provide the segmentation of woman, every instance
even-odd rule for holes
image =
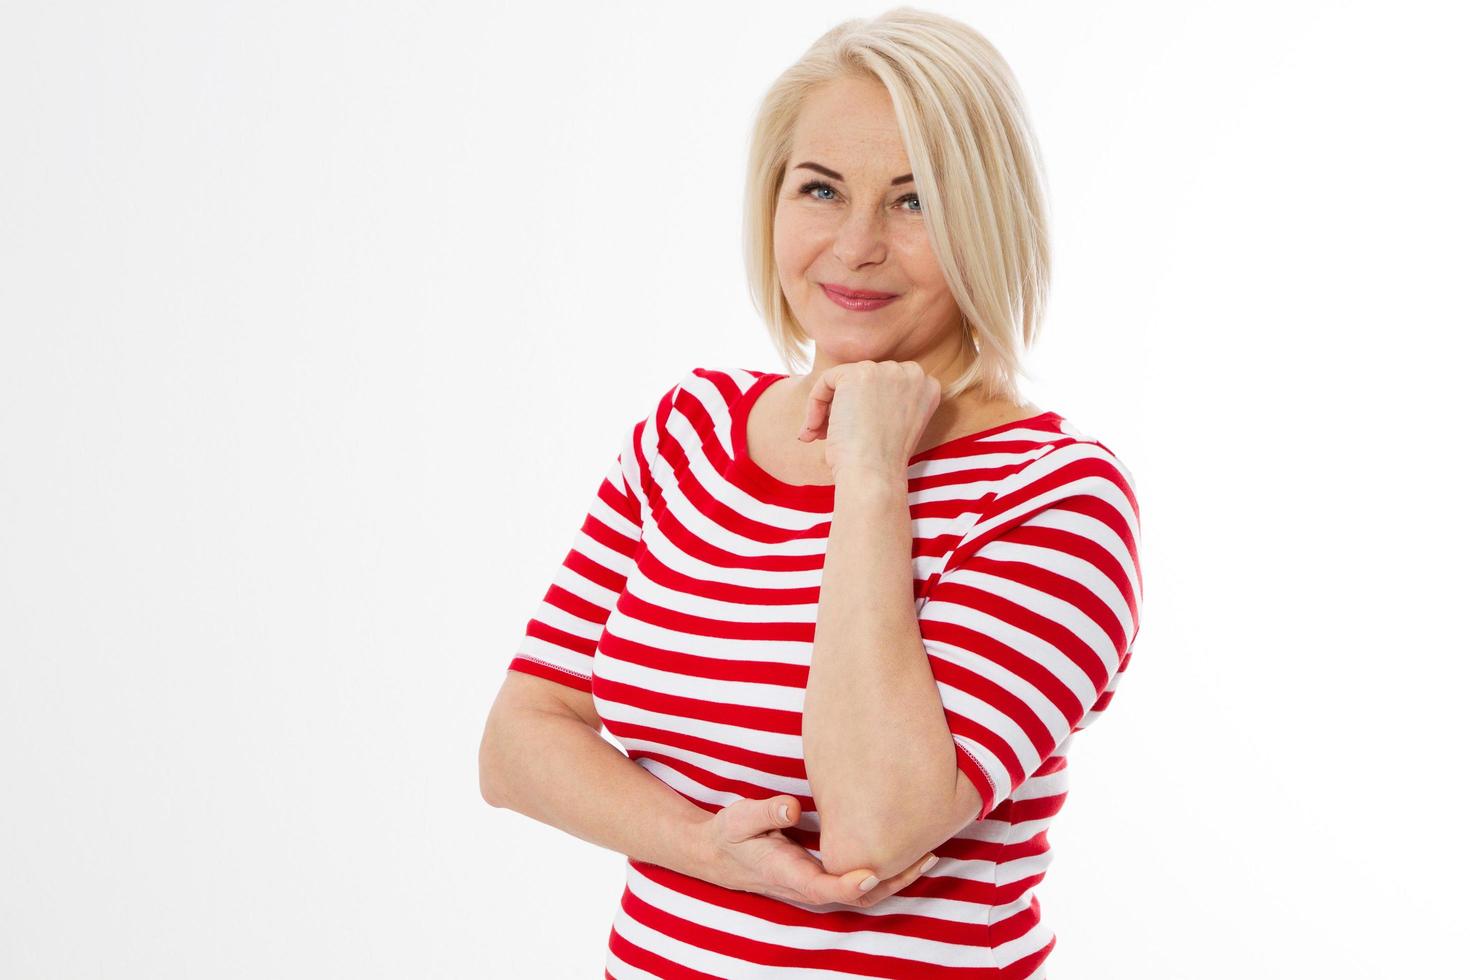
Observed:
[[[1037,327],[1050,269],[1037,155],[1012,74],[999,54],[969,26],[905,7],[870,21],[848,21],[821,38],[766,96],[755,127],[747,193],[747,254],[757,302],[789,367],[813,345],[807,374],[693,368],[631,427],[572,548],[526,632],[486,726],[480,765],[484,798],[629,856],[626,889],[609,937],[609,977],[778,977],[822,969],[824,976],[1041,978],[1055,941],[1033,893],[1052,857],[1044,832],[1065,795],[1070,737],[1104,710],[1132,649],[1141,594],[1137,503],[1128,469],[1101,442],[1016,395],[1019,356]],[[597,734],[604,723],[627,757]]]

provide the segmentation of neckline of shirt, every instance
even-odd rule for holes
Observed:
[[[835,499],[835,484],[793,484],[780,479],[756,463],[748,452],[747,435],[748,418],[753,404],[770,385],[790,375],[773,372],[748,372],[756,375],[756,380],[740,393],[730,407],[731,475],[738,478],[745,489],[764,499],[805,505],[802,509],[832,510]],[[909,468],[958,445],[1013,428],[1044,422],[1060,421],[1060,416],[1054,411],[1045,411],[1037,414],[961,435],[938,444],[910,457]],[[909,473],[910,484],[915,477]]]

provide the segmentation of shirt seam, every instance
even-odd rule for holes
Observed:
[[[591,680],[591,674],[584,674],[561,666],[541,658],[526,654],[516,654],[517,657],[541,664],[564,673],[586,680]]]

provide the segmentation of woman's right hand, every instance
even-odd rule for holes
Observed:
[[[784,795],[763,800],[741,799],[717,812],[703,825],[710,862],[711,881],[722,886],[811,905],[838,903],[867,908],[902,889],[922,874],[933,853],[924,855],[906,870],[863,891],[859,885],[873,874],[872,869],[857,869],[839,876],[830,874],[806,848],[788,838],[780,828],[797,825],[801,804],[792,796]]]

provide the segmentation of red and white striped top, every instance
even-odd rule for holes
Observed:
[[[1041,980],[1055,940],[1034,893],[1052,859],[1046,830],[1066,796],[1070,737],[1103,712],[1130,657],[1141,597],[1138,511],[1131,474],[1114,454],[1052,411],[947,441],[912,458],[909,470],[916,617],[954,740],[957,765],[978,788],[983,803],[974,823],[933,850],[940,860],[929,872],[871,908],[806,905],[724,887],[629,858],[626,888],[613,922],[605,966],[609,978],[969,978]],[[602,722],[631,759],[697,805],[712,813],[736,800],[792,794],[802,801],[801,822],[784,832],[819,858],[819,827],[802,760],[801,717],[834,487],[783,483],[750,459],[744,444],[750,404],[782,374],[697,368],[661,397],[652,414],[634,424],[509,666],[592,694]]]

